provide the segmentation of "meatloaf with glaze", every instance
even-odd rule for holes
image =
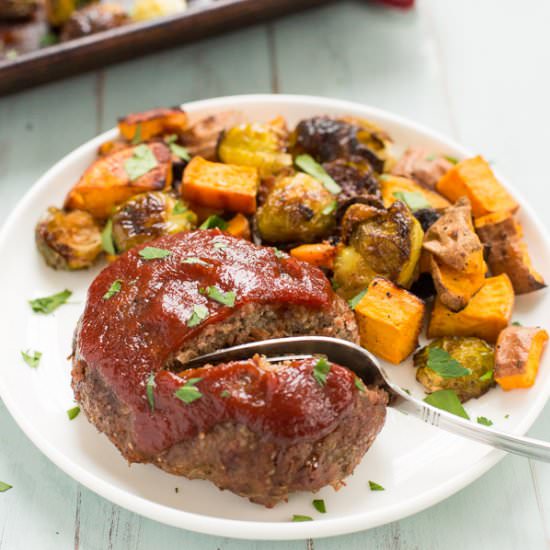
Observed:
[[[90,286],[86,306],[75,334],[72,380],[75,396],[90,421],[110,438],[129,462],[149,462],[171,473],[192,478],[209,479],[218,486],[270,507],[297,490],[317,490],[329,483],[336,487],[351,473],[384,424],[386,396],[379,388],[363,389],[349,369],[332,364],[324,385],[312,375],[317,359],[270,364],[260,358],[181,371],[181,361],[231,345],[273,337],[309,334],[329,335],[357,341],[358,335],[353,313],[342,299],[335,295],[322,271],[269,248],[259,247],[214,229],[165,236],[147,245],[171,252],[165,258],[145,259],[139,253],[145,246],[134,248],[103,270]],[[235,304],[230,307],[208,297],[207,288],[215,286],[222,292],[235,292]],[[176,392],[191,381],[200,397],[188,403],[176,396]],[[120,292],[107,293],[116,280],[121,282]],[[192,320],[197,305],[202,306],[200,315]]]

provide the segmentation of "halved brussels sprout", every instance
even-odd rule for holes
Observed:
[[[367,287],[375,276],[381,276],[407,288],[411,285],[415,277],[423,239],[423,232],[420,224],[403,203],[397,201],[387,209],[357,202],[348,208],[342,220],[342,242],[336,255],[334,267],[334,280],[339,289],[339,293],[346,297],[351,297]]]
[[[56,269],[75,270],[90,267],[95,261],[102,251],[100,227],[89,213],[81,210],[66,211],[50,207],[45,215],[37,224],[35,230],[35,237],[38,249],[48,265]]]
[[[135,196],[122,204],[112,218],[112,231],[113,241],[118,252],[126,251],[137,245],[161,236],[195,229],[197,221],[197,215],[188,208],[187,204],[170,194],[161,192],[151,192]]]
[[[270,242],[312,242],[328,235],[334,227],[336,202],[334,197],[324,186],[321,182],[304,173],[296,174],[278,179],[274,184],[256,215],[257,226],[262,238]]]
[[[488,391],[494,384],[492,372],[494,368],[494,352],[493,347],[483,340],[475,337],[443,337],[435,340],[417,352],[414,356],[414,366],[417,367],[416,376],[417,380],[430,392],[446,389],[454,390],[463,403],[473,397],[479,397]],[[438,372],[428,367],[428,359],[430,355],[430,351],[435,349],[444,350],[448,356],[456,361],[463,367],[470,370],[470,374],[457,377],[444,377]],[[434,364],[442,365],[441,359]],[[445,357],[443,357],[443,368],[445,368]]]
[[[369,195],[377,198],[381,198],[380,186],[369,163],[360,157],[352,157],[349,159],[339,159],[323,164],[323,167],[326,171],[338,184],[342,190],[338,195],[338,201],[341,205],[346,201],[355,197]]]

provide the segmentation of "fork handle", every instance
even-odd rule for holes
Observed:
[[[515,454],[541,461],[550,462],[550,443],[532,438],[511,435],[473,422],[431,406],[403,393],[398,391],[402,399],[397,398],[391,407],[404,413],[418,418],[427,423],[445,430],[451,433]]]

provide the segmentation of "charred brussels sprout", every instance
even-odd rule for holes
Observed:
[[[189,209],[185,203],[169,194],[160,192],[153,192],[137,195],[122,204],[112,218],[112,230],[113,240],[118,252],[126,251],[137,245],[151,240],[160,236],[190,230],[196,228],[197,218],[195,213]]]
[[[323,164],[323,167],[330,176],[339,184],[342,189],[338,196],[338,202],[341,204],[350,199],[360,196],[369,195],[377,198],[381,198],[380,187],[369,163],[360,157],[354,157],[350,159],[339,159]]]
[[[354,204],[347,209],[342,221],[342,242],[336,255],[334,269],[334,279],[339,287],[339,293],[346,297],[350,297],[367,287],[375,276],[381,276],[407,288],[411,285],[416,274],[416,268],[420,255],[423,237],[423,232],[419,223],[406,206],[398,201],[387,209],[360,203]]]
[[[330,233],[335,223],[335,198],[319,181],[304,173],[297,173],[277,180],[269,192],[263,204],[257,212],[257,226],[262,238],[270,242],[311,242],[324,237]]]
[[[45,215],[38,223],[35,230],[36,243],[47,264],[55,269],[75,270],[90,267],[102,251],[100,227],[89,213],[81,210],[73,210],[68,212],[50,207]]]
[[[277,173],[284,169],[292,166],[292,156],[286,152],[286,132],[283,126],[277,124],[277,119],[271,123],[264,124],[258,123],[241,124],[226,131],[221,138],[218,148],[218,156],[224,163],[256,167],[263,178]]]
[[[473,397],[479,397],[488,391],[494,384],[492,372],[494,367],[494,351],[491,345],[481,339],[473,337],[443,337],[435,340],[417,352],[414,356],[414,366],[417,367],[416,376],[417,380],[430,392],[446,389],[454,390],[463,403]],[[460,376],[453,376],[453,369],[455,374],[460,374],[460,367],[467,369],[470,373]],[[436,354],[433,350],[439,350]]]
[[[422,208],[414,211],[414,215],[421,224],[422,228],[425,232],[441,217],[441,213],[437,210],[433,208]]]

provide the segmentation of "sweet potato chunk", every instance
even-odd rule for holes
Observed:
[[[313,244],[305,244],[294,248],[290,250],[290,255],[295,258],[310,263],[319,267],[324,267],[329,269],[333,268],[336,249],[334,246],[328,243],[317,243]]]
[[[472,298],[464,309],[455,313],[443,304],[440,297],[436,298],[428,329],[428,337],[433,338],[443,336],[476,336],[492,343],[496,341],[499,334],[508,324],[511,316],[514,303],[514,294],[512,285],[506,273],[486,279],[484,284],[478,292]]]
[[[129,114],[123,118],[119,119],[118,126],[120,133],[126,140],[146,141],[156,136],[182,132],[186,129],[188,121],[187,114],[181,109],[176,107],[174,108],[158,108],[139,113],[135,113]]]
[[[511,212],[500,212],[476,218],[475,224],[477,232],[482,242],[490,248],[487,260],[491,270],[494,275],[505,273],[509,276],[516,294],[523,294],[540,289],[546,286],[541,275],[533,268],[526,244],[522,237],[522,228],[514,218]]]
[[[452,202],[463,196],[467,196],[471,203],[474,217],[482,216],[493,212],[504,211],[510,211],[515,212],[519,206],[514,199],[496,178],[489,164],[480,155],[460,162],[453,167],[438,181],[436,188],[439,192]]]
[[[167,146],[162,143],[152,143],[148,145],[143,144],[127,148],[98,159],[87,169],[67,196],[64,205],[66,209],[79,209],[89,212],[94,218],[103,219],[109,217],[117,206],[136,194],[148,191],[157,191],[169,189],[172,179],[171,154]],[[131,160],[137,161],[137,169],[131,170]],[[145,172],[139,175],[141,171]]]
[[[424,302],[411,293],[399,287],[390,281],[377,276],[370,284],[367,292],[359,302],[355,308],[362,346],[383,359],[395,364],[400,363],[414,351],[418,343],[418,336],[422,327],[425,308]]]
[[[256,209],[256,196],[259,184],[259,178],[257,169],[253,167],[231,165],[207,161],[201,157],[194,157],[189,163],[185,169],[180,192],[185,199],[213,208],[219,208],[252,215]]]
[[[548,339],[548,334],[545,329],[517,326],[509,326],[502,331],[498,338],[496,347],[494,377],[496,381],[505,391],[520,388],[529,388],[534,384],[538,369],[540,358],[544,347]]]
[[[415,193],[421,195],[432,208],[445,208],[451,205],[449,201],[440,194],[421,185],[411,179],[403,177],[386,175],[381,179],[380,184],[384,207],[388,207],[399,198],[395,196],[395,193]]]
[[[250,240],[251,236],[250,225],[248,220],[242,213],[237,213],[228,223],[226,231],[232,235],[243,239]]]

